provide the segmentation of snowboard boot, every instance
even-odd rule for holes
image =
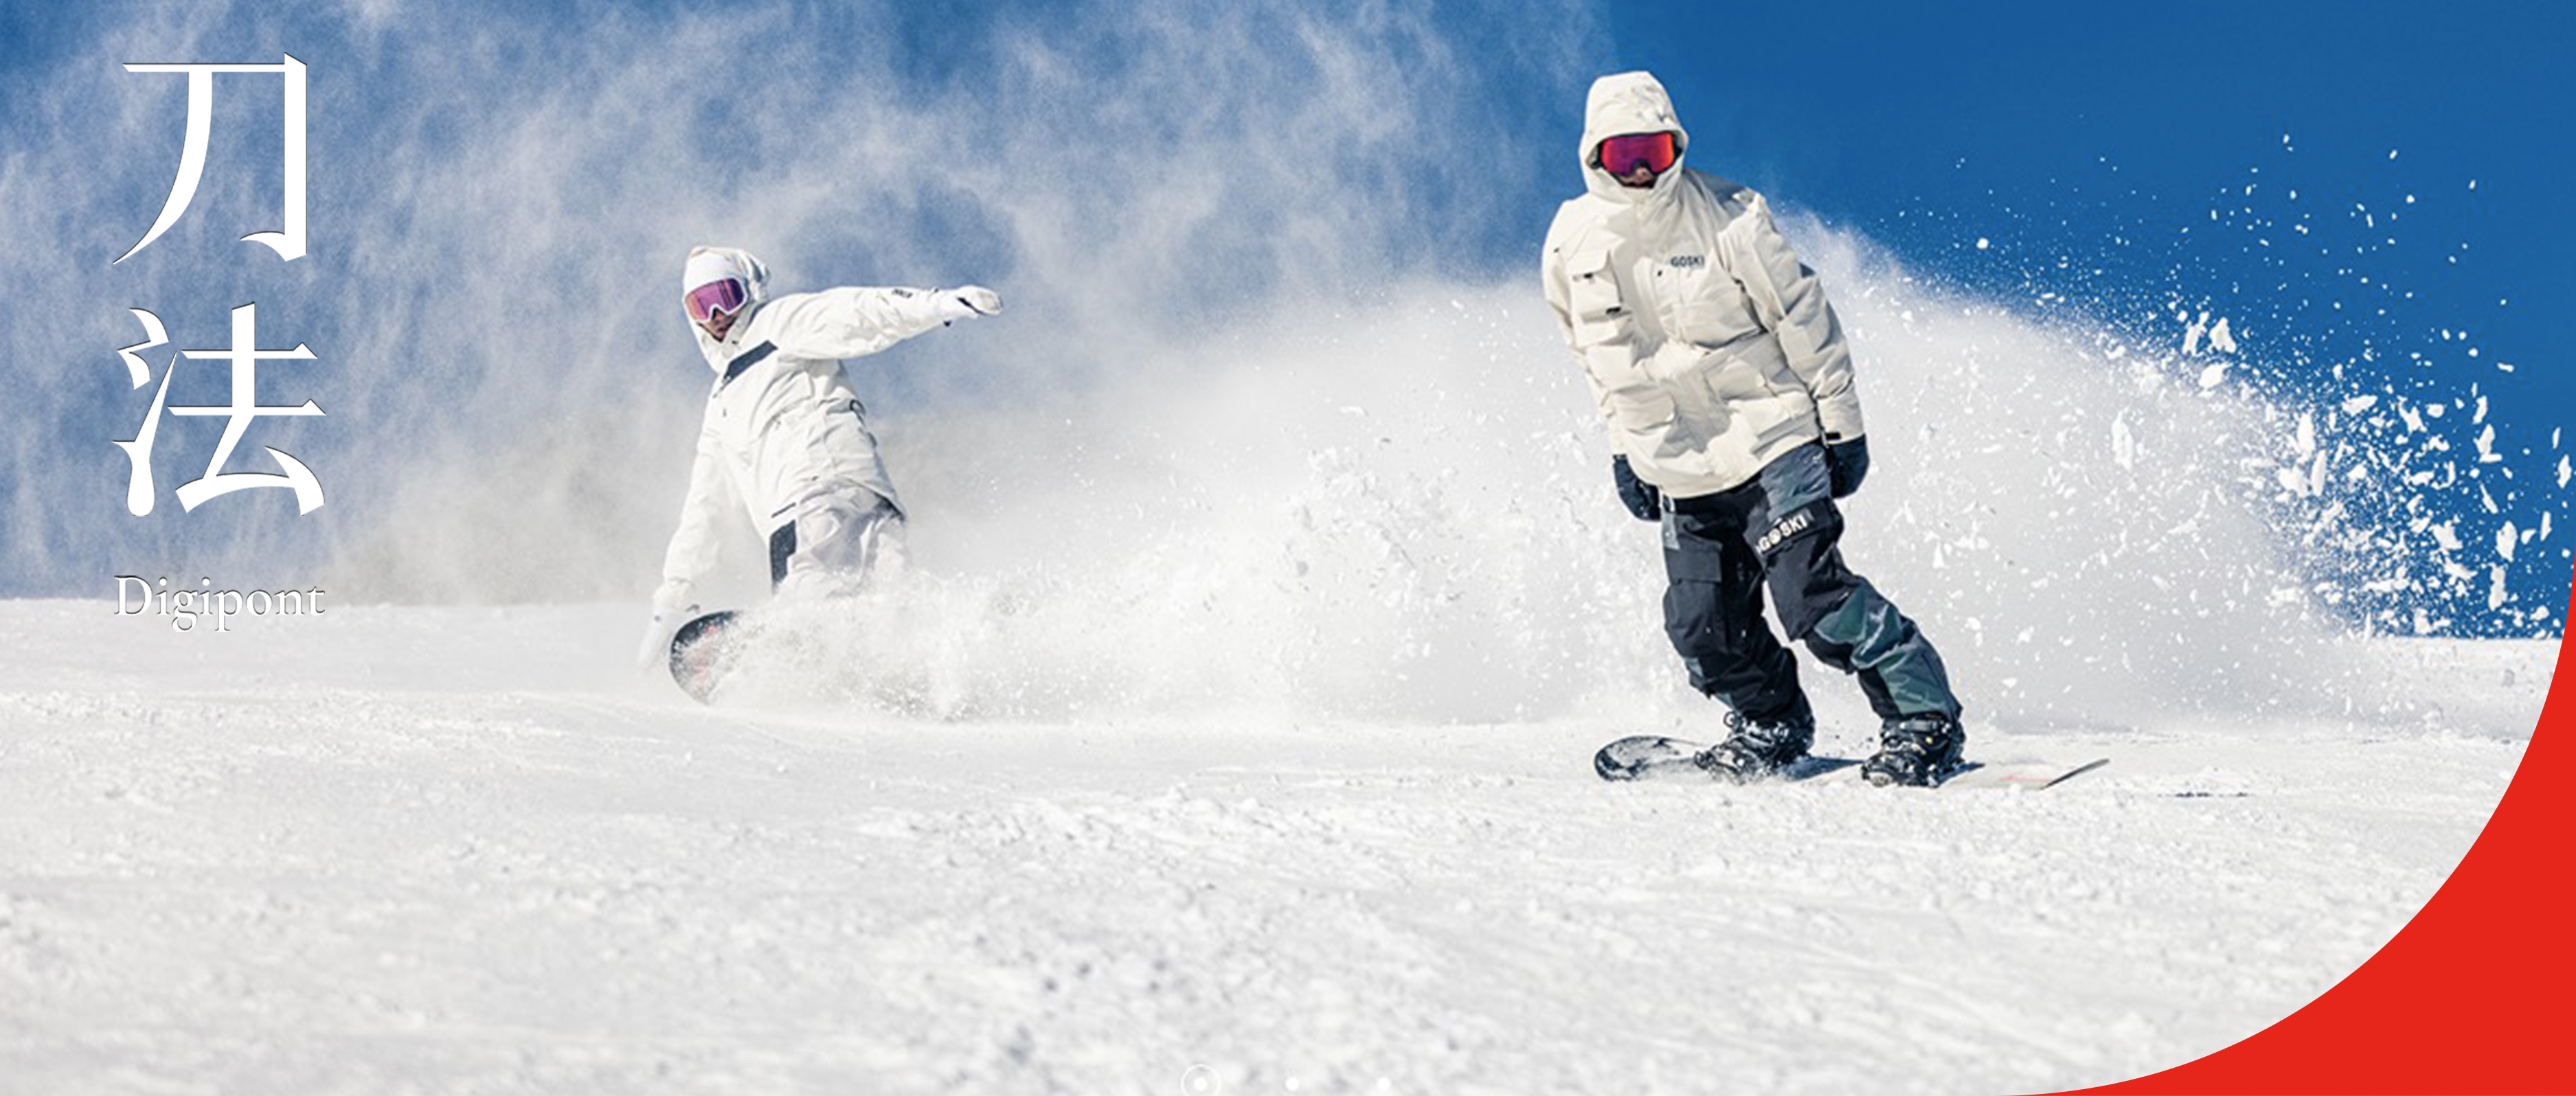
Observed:
[[[1767,722],[1753,722],[1732,711],[1725,717],[1730,734],[1722,741],[1698,753],[1694,761],[1709,773],[1744,783],[1765,778],[1806,756],[1815,734],[1813,715],[1802,707],[1787,717]]]
[[[1890,719],[1882,725],[1879,751],[1861,764],[1862,775],[1870,784],[1878,786],[1900,785],[1926,787],[1938,784],[1959,768],[1965,740],[1964,730],[1956,719],[1936,712]]]

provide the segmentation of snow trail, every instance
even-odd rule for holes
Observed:
[[[1125,376],[999,405],[928,405],[889,419],[883,437],[913,509],[914,580],[859,608],[798,615],[794,649],[764,652],[768,672],[739,686],[744,703],[837,703],[849,678],[901,681],[907,694],[954,718],[1143,715],[1245,707],[1316,716],[1493,722],[1594,712],[1646,720],[1707,707],[1682,691],[1659,625],[1660,563],[1653,526],[1629,520],[1609,491],[1606,444],[1582,382],[1536,300],[1518,284],[1474,288],[1430,283],[1319,323],[1311,305],[1287,305],[1196,342],[1136,353]],[[2339,654],[2339,606],[2367,600],[2375,582],[2414,590],[2427,570],[2460,572],[2484,550],[2429,520],[2408,549],[2364,515],[2388,499],[2338,469],[2376,467],[2375,437],[2342,402],[2316,409],[2247,384],[2197,385],[2195,363],[2093,326],[2048,325],[1930,286],[1848,235],[1803,225],[1857,347],[1876,463],[1870,484],[1848,501],[1847,555],[1939,643],[1975,719],[2062,726],[2125,725],[2143,708],[2390,715],[2424,705]],[[1853,689],[1811,670],[1829,719],[1866,721]],[[758,598],[758,571],[746,562],[738,596]],[[2358,404],[2383,417],[2414,404],[2394,399]]]

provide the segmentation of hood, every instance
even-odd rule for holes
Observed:
[[[765,299],[767,272],[764,264],[748,252],[738,248],[707,246],[696,246],[688,252],[681,289],[683,295],[700,286],[729,277],[745,281],[750,301],[758,302]]]
[[[1666,192],[1681,171],[1689,143],[1688,135],[1678,122],[1668,92],[1651,73],[1636,71],[1603,76],[1593,82],[1587,97],[1585,125],[1578,156],[1589,193],[1624,205]],[[1641,190],[1626,187],[1593,164],[1595,151],[1602,141],[1614,135],[1668,131],[1675,133],[1676,161],[1651,187]]]
[[[744,330],[748,317],[767,299],[767,272],[764,264],[748,252],[738,248],[700,246],[691,248],[684,265],[681,293],[683,297],[696,287],[727,278],[735,278],[745,282],[747,302],[733,329],[735,333]],[[689,328],[702,345],[713,345],[714,341],[693,322],[689,322]],[[710,368],[721,369],[710,356]],[[687,320],[685,301],[682,319]]]

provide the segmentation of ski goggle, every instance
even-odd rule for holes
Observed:
[[[728,278],[703,285],[689,292],[685,297],[685,307],[688,315],[693,322],[702,324],[710,322],[716,313],[734,314],[740,311],[747,301],[747,293],[742,282],[737,279]]]
[[[1668,171],[1676,161],[1678,156],[1673,132],[1662,132],[1616,135],[1603,140],[1599,147],[1598,158],[1601,168],[1615,177],[1628,175],[1641,165],[1657,176]]]

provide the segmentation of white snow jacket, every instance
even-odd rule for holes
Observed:
[[[699,349],[716,378],[706,407],[680,523],[666,550],[662,583],[653,600],[659,612],[694,604],[694,587],[716,567],[727,510],[739,512],[764,536],[792,519],[800,505],[816,497],[865,491],[901,508],[840,359],[875,353],[957,317],[931,289],[844,287],[768,299],[765,268],[748,254],[736,252],[740,268],[750,271],[749,303],[721,342],[691,323]]]
[[[1562,204],[1543,245],[1542,274],[1546,298],[1593,388],[1615,445],[1638,477],[1671,496],[1689,498],[1726,490],[1751,480],[1765,464],[1803,443],[1858,438],[1864,429],[1848,351],[1819,279],[1798,259],[1776,228],[1764,198],[1748,188],[1674,164],[1648,188],[1626,188],[1596,164],[1596,150],[1604,138],[1671,130],[1681,151],[1688,145],[1664,88],[1648,73],[1634,72],[1602,77],[1592,85],[1579,155],[1588,193]]]

